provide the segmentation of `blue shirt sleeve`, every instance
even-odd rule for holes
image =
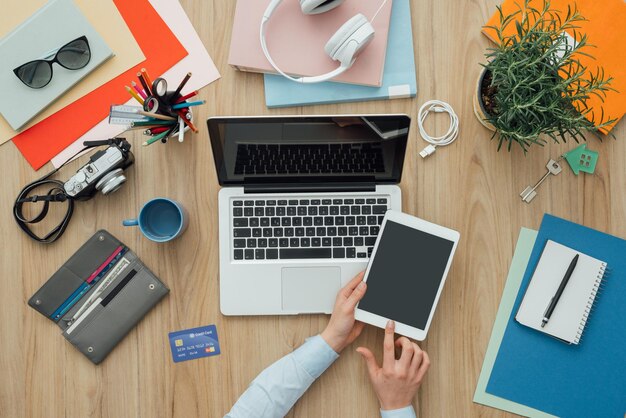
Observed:
[[[339,356],[324,340],[318,335],[310,338],[300,347],[263,370],[242,395],[225,418],[265,418],[284,417],[302,395],[310,386]]]
[[[413,406],[409,406],[400,409],[392,410],[381,410],[381,418],[416,418],[415,410],[414,410]]]
[[[281,418],[285,416],[297,401],[311,385],[339,356],[324,340],[321,336],[317,335],[306,340],[304,344],[293,352],[280,359],[261,372],[237,401],[225,418]],[[381,418],[416,418],[415,411],[411,405],[403,409],[381,411]]]

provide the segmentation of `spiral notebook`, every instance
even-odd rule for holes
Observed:
[[[515,317],[518,322],[533,329],[543,332],[569,344],[579,344],[589,316],[607,268],[607,263],[579,252],[549,239],[545,246],[540,259]],[[545,311],[561,282],[570,263],[576,254],[579,254],[578,262],[547,324],[542,329],[541,324]]]

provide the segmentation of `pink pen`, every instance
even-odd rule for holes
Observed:
[[[141,97],[145,100],[147,97],[146,93],[141,89],[138,86],[133,80],[131,83],[132,86]]]

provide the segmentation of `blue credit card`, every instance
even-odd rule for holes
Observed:
[[[206,326],[169,333],[169,340],[174,362],[178,362],[217,355],[220,354],[220,349],[216,327],[215,325]]]

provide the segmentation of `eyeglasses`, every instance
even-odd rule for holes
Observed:
[[[52,64],[56,62],[63,67],[69,70],[76,70],[84,68],[89,62],[91,57],[91,53],[88,41],[86,36],[81,36],[58,49],[47,54],[45,57],[49,57],[54,54],[53,58],[48,60],[44,59],[39,59],[28,62],[12,70],[20,80],[27,86],[36,89],[45,87],[51,80],[53,76]]]

